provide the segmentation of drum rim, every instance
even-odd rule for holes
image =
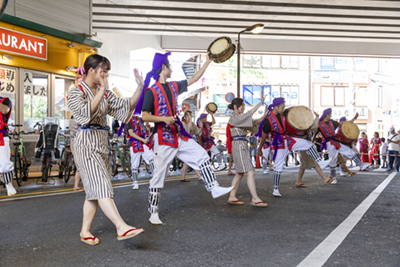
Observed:
[[[219,37],[212,42],[207,49],[208,53],[210,54],[211,58],[217,58],[225,54],[232,46],[233,45],[232,42],[231,38],[227,36],[221,36],[223,37]],[[227,40],[229,45],[228,46],[225,50],[218,54],[212,54],[210,50],[213,44],[219,40],[221,39],[225,39]]]
[[[312,114],[311,108],[310,110],[308,107],[302,106],[296,106],[288,108],[289,110],[288,114],[287,115],[287,123],[294,129],[300,131],[306,131],[310,129],[312,127],[313,123],[309,126],[311,127],[299,129],[295,127],[294,127],[292,123],[290,123],[289,119],[290,109],[295,108],[304,108],[310,111],[310,114]]]
[[[206,105],[206,109],[210,111],[211,112],[216,112],[218,109],[218,107],[216,103],[214,102],[210,102]],[[215,111],[211,111],[211,109],[209,107],[210,104],[215,105]]]
[[[215,63],[222,63],[228,60],[234,55],[236,50],[236,46],[235,44],[231,44],[230,48],[226,50],[225,49],[225,54],[222,55],[216,58],[212,58]],[[226,56],[227,55],[229,55],[224,59],[220,59]],[[233,51],[230,51],[231,50]]]

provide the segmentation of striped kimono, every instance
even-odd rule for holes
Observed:
[[[111,164],[108,131],[102,130],[80,130],[75,134],[74,147],[74,156],[85,190],[87,200],[92,200],[113,197],[113,189],[111,183]],[[99,105],[97,110],[93,116],[91,116],[91,101],[95,96],[91,88],[83,81],[79,86],[75,86],[69,91],[68,98],[68,107],[72,112],[75,122],[81,126],[85,126],[95,124],[106,127],[107,123],[106,115],[109,115],[120,121],[128,121],[133,110],[130,110],[130,100],[118,98],[113,92],[107,90]]]
[[[246,136],[248,131],[253,133],[257,133],[259,128],[259,123],[252,120],[253,109],[245,113],[237,114],[233,111],[228,123],[234,127],[230,129],[232,139],[233,137],[240,136]],[[235,164],[235,169],[237,173],[246,173],[255,170],[251,160],[248,147],[247,141],[240,140],[236,141],[232,141],[232,154]]]

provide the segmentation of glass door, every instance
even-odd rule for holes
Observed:
[[[61,127],[63,132],[69,125],[69,121],[71,117],[71,112],[68,108],[67,104],[67,100],[66,98],[70,89],[75,86],[75,79],[71,77],[63,76],[53,75],[54,86],[54,116],[59,118],[60,123],[60,127]]]

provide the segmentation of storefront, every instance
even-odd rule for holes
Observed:
[[[0,96],[9,98],[13,101],[12,113],[8,124],[22,124],[24,132],[31,132],[36,122],[41,122],[43,117],[58,117],[60,121],[60,126],[64,129],[68,127],[70,114],[66,106],[66,96],[69,90],[75,83],[76,70],[90,54],[96,53],[102,43],[61,31],[4,14],[0,23]],[[23,136],[28,156],[33,163],[34,148],[38,134]],[[32,166],[34,171],[39,169]]]

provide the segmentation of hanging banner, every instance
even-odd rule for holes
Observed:
[[[0,50],[26,56],[44,60],[47,60],[47,39],[42,38],[15,31],[0,27]]]
[[[0,66],[0,81],[1,83],[0,88],[0,92],[3,93],[10,93],[15,94],[15,70],[5,68],[1,68]]]

